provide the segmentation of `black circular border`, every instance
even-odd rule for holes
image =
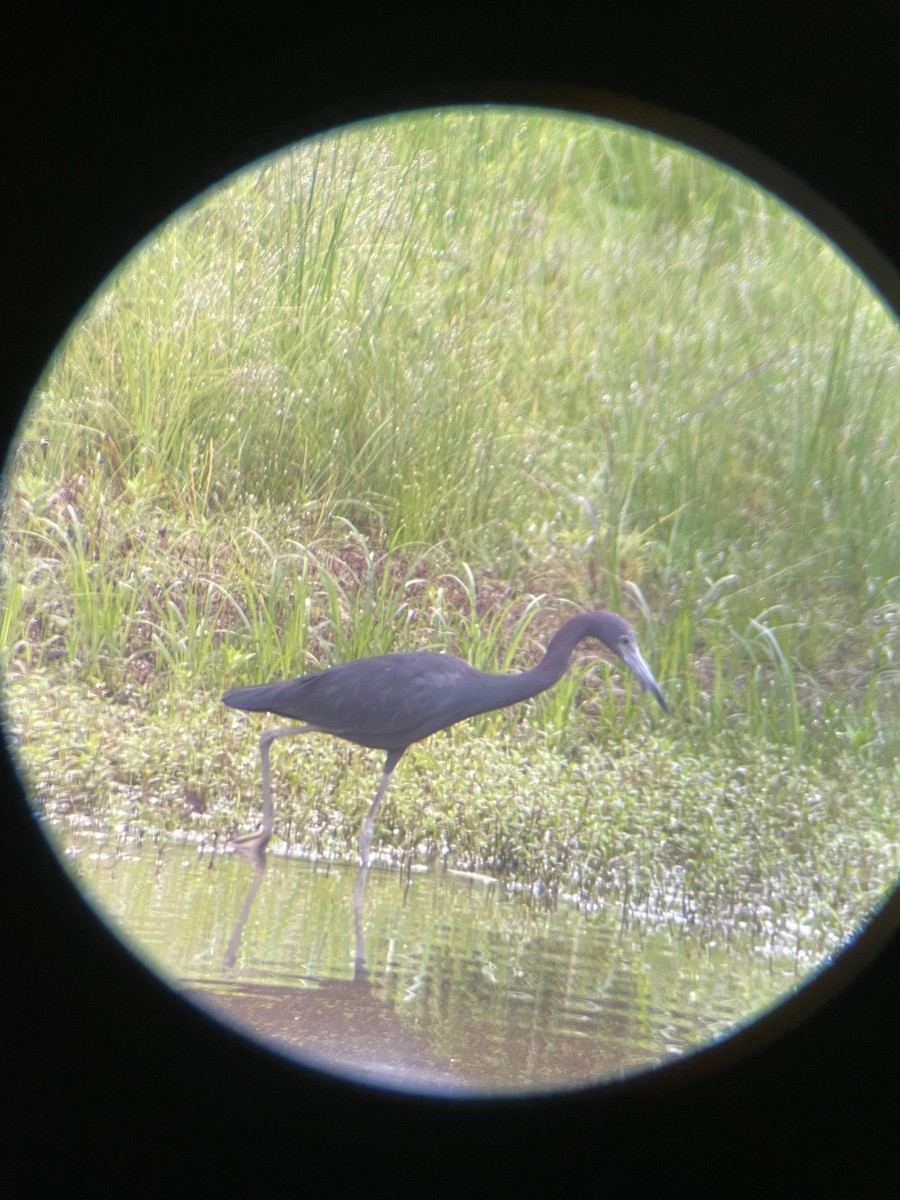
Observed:
[[[7,980],[3,990],[6,1180],[28,1182],[30,1195],[153,1194],[171,1190],[267,1195],[286,1187],[343,1193],[357,1182],[378,1196],[430,1185],[546,1196],[584,1185],[620,1195],[879,1195],[898,1183],[896,1141],[900,1055],[900,894],[832,968],[745,1033],[660,1071],[580,1093],[509,1101],[442,1101],[371,1091],[293,1067],[199,1017],[123,951],[74,891],[28,815],[14,778],[8,774],[2,831]],[[248,159],[329,125],[405,106],[473,101],[539,104],[608,113],[688,142],[744,170],[813,219],[853,257],[895,306],[900,247],[896,200],[900,168],[900,25],[890,4],[862,4],[842,16],[757,4],[715,15],[690,8],[666,18],[644,7],[581,24],[562,7],[542,17],[516,12],[492,29],[456,9],[416,33],[422,15],[363,23],[346,15],[239,13],[232,24],[217,11],[149,15],[129,29],[88,7],[21,30],[7,78],[10,166],[5,312],[16,341],[7,359],[6,434],[59,338],[110,268],[175,207]]]

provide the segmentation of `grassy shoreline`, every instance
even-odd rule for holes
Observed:
[[[616,126],[533,111],[457,111],[363,126],[307,144],[231,179],[148,239],[85,311],[42,380],[7,468],[3,533],[5,706],[38,802],[60,817],[67,803],[88,816],[231,833],[254,822],[258,795],[257,726],[218,705],[225,687],[295,674],[367,654],[418,647],[457,653],[487,670],[531,666],[558,622],[578,608],[611,606],[629,614],[676,713],[657,722],[596,653],[540,700],[415,749],[401,765],[380,833],[383,851],[399,861],[419,853],[575,894],[585,902],[685,883],[685,904],[707,912],[743,892],[771,912],[814,907],[823,930],[868,911],[898,870],[900,546],[900,338],[895,322],[839,255],[773,199],[697,156]],[[349,855],[375,777],[372,757],[309,743],[274,755],[279,837]]]

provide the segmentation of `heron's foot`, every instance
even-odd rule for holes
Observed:
[[[262,828],[253,833],[230,839],[229,842],[235,854],[247,861],[257,864],[264,864],[266,856],[266,849],[271,837],[271,832]]]

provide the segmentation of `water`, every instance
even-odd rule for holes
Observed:
[[[671,1060],[728,1033],[800,983],[795,962],[762,953],[747,934],[723,935],[670,920],[648,923],[617,906],[587,914],[566,903],[548,905],[489,880],[429,869],[408,875],[370,868],[358,933],[350,901],[357,870],[344,864],[325,866],[269,855],[264,872],[233,855],[159,837],[129,840],[89,831],[54,830],[52,836],[75,879],[127,944],[193,1003],[284,1054],[358,1079],[412,1090],[502,1093],[565,1088],[621,1077]]]

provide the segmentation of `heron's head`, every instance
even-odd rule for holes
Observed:
[[[628,622],[616,614],[610,613],[605,615],[608,619],[605,624],[603,640],[612,651],[621,659],[637,678],[643,687],[651,693],[665,712],[669,713],[670,709],[656,680],[640,651],[635,632]]]

